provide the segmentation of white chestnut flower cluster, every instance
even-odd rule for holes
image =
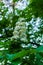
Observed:
[[[19,20],[16,24],[13,34],[14,35],[13,38],[23,40],[21,41],[27,42],[27,38],[26,31],[27,31],[26,22],[20,21]]]

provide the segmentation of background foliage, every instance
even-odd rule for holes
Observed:
[[[16,7],[16,6],[19,1],[17,0],[13,0],[12,2],[8,4],[9,3],[6,3],[10,6],[6,6],[6,4],[5,3],[1,1],[0,4],[0,65],[43,65],[43,0],[36,0],[38,1],[34,0],[26,0],[27,4],[25,8],[23,10],[22,8],[20,9]],[[24,1],[20,0],[20,2],[24,3]]]

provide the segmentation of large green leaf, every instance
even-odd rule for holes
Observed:
[[[23,50],[19,52],[14,54],[7,54],[7,58],[12,61],[13,60],[18,59],[16,58],[21,58],[25,56],[29,53],[29,50]]]

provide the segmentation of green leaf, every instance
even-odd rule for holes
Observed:
[[[37,52],[42,52],[43,54],[43,46],[38,47],[37,50],[36,48]]]
[[[19,52],[14,54],[7,54],[7,58],[12,61],[13,60],[18,59],[16,58],[21,58],[25,56],[29,53],[29,50],[23,50]]]

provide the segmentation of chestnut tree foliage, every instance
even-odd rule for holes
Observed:
[[[23,5],[24,3],[25,0],[14,0],[10,3],[8,3],[6,4],[5,1],[7,1],[8,0],[5,0],[3,3],[3,1],[0,0],[0,65],[43,65],[43,0],[26,0],[26,4],[25,8],[22,4],[22,7],[20,8],[20,4],[19,7],[19,8],[17,8],[18,4],[17,6],[18,2],[20,2],[19,4],[21,3],[22,2]]]

